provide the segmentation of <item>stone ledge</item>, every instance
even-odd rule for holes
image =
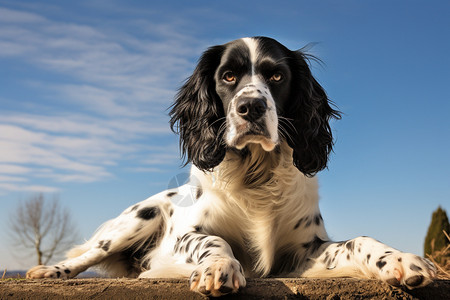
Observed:
[[[184,279],[113,279],[93,278],[91,279],[52,280],[45,279],[41,280],[20,280],[14,279],[0,280],[0,299],[146,299],[206,299],[201,295],[188,290],[188,281]],[[391,287],[379,281],[346,278],[332,279],[286,279],[248,279],[246,288],[242,289],[238,294],[230,295],[221,298],[242,299],[434,299],[450,299],[450,280],[439,280],[424,288],[410,291]]]

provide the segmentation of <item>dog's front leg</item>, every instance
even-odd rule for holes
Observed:
[[[244,287],[246,283],[242,267],[240,263],[235,259],[230,246],[221,238],[197,233],[187,233],[176,242],[175,250],[178,254],[185,255],[187,263],[191,261],[198,266],[192,273],[189,281],[191,290],[194,290],[206,295],[219,296],[233,292],[237,292],[240,287]]]
[[[155,259],[155,270],[152,264],[152,270],[142,273],[139,278],[158,277],[165,277],[164,269],[176,268],[180,270],[190,270],[189,286],[191,290],[202,293],[202,294],[215,297],[237,292],[240,288],[245,286],[246,282],[241,264],[236,260],[230,247],[226,241],[219,237],[204,234],[196,232],[188,232],[181,236],[178,236],[173,248],[173,254],[171,258],[162,258]],[[168,265],[168,263],[175,265]]]
[[[393,286],[405,286],[410,289],[422,287],[432,282],[436,275],[436,268],[429,260],[410,253],[404,253],[388,246],[374,239],[367,237],[359,237],[348,241],[337,243],[332,243],[323,246],[318,253],[318,257],[311,259],[312,265],[301,275],[307,277],[334,277],[347,276],[379,279]]]

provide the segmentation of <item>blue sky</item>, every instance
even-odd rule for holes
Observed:
[[[450,159],[448,155],[450,144],[450,58],[450,26],[448,1],[230,1],[167,1],[160,3],[149,1],[0,1],[0,218],[3,230],[0,234],[0,269],[28,268],[32,261],[14,259],[6,233],[9,216],[19,202],[38,192],[59,196],[64,206],[70,209],[82,237],[87,239],[100,224],[118,214],[128,206],[173,185],[178,175],[189,171],[180,167],[177,136],[169,130],[167,112],[178,87],[192,71],[199,56],[206,47],[242,37],[259,35],[272,36],[294,50],[312,42],[318,43],[309,51],[324,61],[323,65],[313,64],[313,72],[344,115],[342,120],[333,123],[336,145],[328,169],[319,174],[322,212],[329,235],[338,241],[366,234],[399,249],[420,254],[432,211],[441,204],[445,210],[450,208]]]

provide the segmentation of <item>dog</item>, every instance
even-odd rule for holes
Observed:
[[[287,277],[339,277],[346,276],[378,279],[394,286],[404,286],[411,289],[426,286],[436,277],[436,267],[428,260],[410,253],[403,253],[369,237],[361,237],[341,242],[333,242],[328,238],[318,204],[318,186],[315,174],[325,168],[333,145],[330,121],[341,117],[324,90],[311,74],[308,61],[315,58],[300,51],[292,51],[273,39],[264,36],[240,39],[209,48],[203,53],[193,73],[179,90],[170,112],[172,130],[180,134],[180,148],[187,164],[191,162],[191,182],[178,188],[166,190],[128,208],[116,218],[102,225],[89,241],[69,251],[67,260],[52,266],[36,266],[27,272],[27,278],[71,278],[90,267],[98,264],[113,277],[167,278],[188,277],[190,289],[206,295],[219,296],[236,292],[246,285],[246,277],[282,276]],[[174,205],[176,199],[190,199],[194,204],[188,208]]]

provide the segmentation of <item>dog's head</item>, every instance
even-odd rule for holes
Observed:
[[[293,149],[293,161],[295,166],[306,175],[312,175],[326,167],[329,153],[332,149],[333,141],[329,121],[332,117],[339,118],[339,113],[331,107],[325,92],[312,75],[307,63],[308,57],[300,51],[292,51],[273,39],[262,37],[240,39],[223,45],[211,47],[203,54],[193,74],[185,83],[180,90],[170,113],[172,130],[179,132],[182,151],[187,158],[187,162],[191,162],[201,170],[210,170],[221,162],[228,148],[241,150],[251,143],[260,144],[265,151],[273,151],[284,139]]]

